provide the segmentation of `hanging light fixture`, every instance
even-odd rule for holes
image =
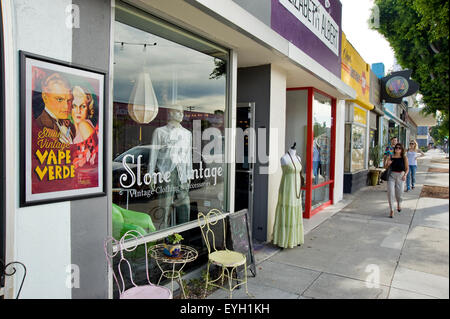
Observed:
[[[138,74],[129,100],[128,108],[128,112],[131,118],[136,122],[140,124],[147,124],[154,120],[158,113],[159,109],[158,101],[155,94],[150,75],[150,71],[146,62],[143,71]],[[141,143],[142,137],[142,129],[140,126],[139,140]],[[145,44],[144,49],[147,48]]]

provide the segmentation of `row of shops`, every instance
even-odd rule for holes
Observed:
[[[302,160],[302,193],[304,218],[312,218],[323,209],[342,200],[344,193],[352,193],[367,185],[371,147],[385,148],[391,136],[397,136],[402,144],[416,137],[418,124],[407,115],[412,103],[386,104],[380,100],[380,79],[385,75],[381,65],[368,65],[342,33],[342,4],[337,0],[290,1],[286,0],[58,0],[3,0],[1,4],[2,38],[1,47],[1,139],[2,260],[20,261],[27,266],[27,278],[22,290],[22,298],[106,298],[114,296],[114,286],[105,259],[102,242],[109,236],[118,238],[127,230],[133,229],[145,233],[145,242],[154,243],[174,233],[182,233],[186,244],[196,247],[200,256],[190,269],[205,265],[206,254],[197,221],[197,214],[214,208],[230,213],[248,208],[253,239],[264,243],[271,240],[281,174],[280,158],[293,146]],[[61,128],[60,119],[65,120],[65,144],[51,144],[55,127]],[[8,277],[4,293],[7,298],[15,295],[21,284]],[[71,109],[43,117],[55,98],[54,106],[70,102]],[[84,138],[83,127],[94,132],[95,138]],[[174,146],[175,152],[156,145]],[[71,279],[75,272],[78,276],[75,285]]]

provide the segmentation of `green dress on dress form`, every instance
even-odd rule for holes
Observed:
[[[304,243],[302,205],[301,195],[298,199],[296,196],[301,194],[301,181],[300,172],[302,167],[300,163],[298,162],[294,165],[292,158],[287,165],[282,165],[282,177],[279,190],[278,201],[276,208],[275,219],[273,231],[273,243],[278,246],[284,248],[292,248]]]

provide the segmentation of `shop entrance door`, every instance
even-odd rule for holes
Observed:
[[[236,162],[235,185],[235,212],[244,209],[248,209],[250,221],[251,224],[253,217],[253,201],[254,187],[253,183],[254,179],[255,145],[255,136],[254,132],[255,122],[255,103],[237,103],[237,109],[236,126],[237,130],[236,139]]]

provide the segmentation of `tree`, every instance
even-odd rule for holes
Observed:
[[[436,116],[436,111],[440,113],[440,127],[438,131],[445,136],[449,131],[449,61],[449,3],[445,0],[375,0],[375,6],[372,10],[373,14],[379,12],[379,24],[372,27],[385,37],[393,49],[398,62],[403,68],[412,69],[412,79],[419,83],[420,87],[419,91],[423,96],[422,101],[425,105],[424,112]]]

